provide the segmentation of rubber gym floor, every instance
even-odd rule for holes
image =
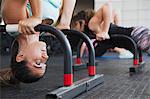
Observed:
[[[76,97],[74,98],[77,99],[150,99],[150,57],[145,54],[142,56],[144,56],[144,60],[146,64],[143,72],[138,74],[131,77],[130,77],[128,72],[129,70],[128,68],[132,66],[133,62],[132,63],[132,59],[121,59],[117,58],[117,54],[113,53],[107,53],[101,58],[96,58],[97,63],[98,61],[97,68],[97,73],[102,74],[100,73],[104,74],[104,83],[96,87],[91,90]],[[0,99],[45,99],[45,95],[49,92],[63,85],[63,55],[59,56],[50,56],[46,73],[44,77],[39,81],[35,83],[29,84],[25,84],[21,83],[21,84],[17,86],[7,87],[1,87],[0,92]],[[76,81],[85,77],[87,77],[87,72],[86,68],[81,70],[77,71],[74,72],[74,81]],[[1,68],[5,68],[5,67],[9,66],[10,56],[1,56]]]

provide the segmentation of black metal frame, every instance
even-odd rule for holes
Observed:
[[[80,65],[76,64],[77,65],[73,66],[74,70],[75,70],[79,67],[83,68],[81,67],[83,66],[84,67],[86,66],[86,68],[88,65],[89,75],[94,75],[96,74],[91,74],[91,71],[96,71],[95,70],[95,51],[93,45],[91,41],[88,37],[88,35],[87,37],[84,33],[74,30],[63,30],[62,30],[64,34],[65,32],[65,35],[69,35],[67,36],[71,35],[75,36],[79,38],[84,42],[85,42],[89,51],[88,63],[86,64],[84,64],[85,66],[79,64]],[[81,60],[79,58],[75,61],[77,61],[77,63]],[[76,56],[80,56],[80,53],[76,53],[79,54]],[[91,67],[94,69],[91,70],[90,66]],[[78,46],[77,49],[79,48]]]
[[[45,25],[39,25],[34,28],[36,30],[34,31],[46,32],[50,33],[56,36],[63,46],[64,50],[64,87],[62,87],[53,91],[48,93],[46,96],[46,98],[57,98],[70,99],[82,93],[87,91],[100,84],[104,82],[103,75],[104,74],[99,75],[97,74],[96,76],[95,71],[95,56],[94,49],[92,43],[91,43],[89,38],[85,35],[73,30],[63,30],[63,32],[67,33],[67,34],[71,32],[75,35],[80,35],[82,39],[86,42],[87,42],[90,53],[89,53],[91,57],[89,57],[89,67],[92,67],[90,68],[89,69],[89,77],[83,79],[73,83],[73,77],[72,60],[72,54],[71,47],[68,40],[64,34],[65,33],[63,33],[55,28],[51,26]],[[0,32],[4,32],[7,31],[6,28],[6,26],[0,26]]]
[[[121,37],[126,39],[129,40],[129,44],[132,44],[134,51],[133,55],[134,53],[133,61],[133,66],[129,68],[129,73],[131,77],[132,75],[135,74],[142,72],[145,65],[144,60],[143,62],[143,57],[141,49],[139,48],[138,47],[135,41],[130,37],[126,35],[120,34],[115,34],[110,36],[113,38],[121,38]]]
[[[145,66],[145,64],[143,60],[142,52],[137,46],[136,42],[130,37],[126,35],[120,34],[114,34],[110,36],[112,37],[110,38],[124,38],[128,40],[129,42],[128,43],[132,45],[134,50],[133,65],[133,67],[130,67],[129,70],[129,74],[132,75],[138,73],[142,71],[144,66]],[[83,42],[80,42],[77,49],[77,59],[80,59],[80,50],[82,43]],[[96,43],[101,42],[96,40],[97,41],[93,42],[94,47]],[[94,36],[93,38],[95,38]]]

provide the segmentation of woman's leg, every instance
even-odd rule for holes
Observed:
[[[8,24],[11,23],[11,24],[15,23],[15,24],[19,22],[19,20],[26,19],[27,18],[26,5],[26,1],[24,0],[15,0],[17,1],[11,0],[3,0],[1,10],[2,8],[2,16],[6,24],[7,22]]]
[[[133,55],[130,51],[123,48],[120,48],[116,47],[112,50],[118,53],[119,54],[119,58],[133,58]]]

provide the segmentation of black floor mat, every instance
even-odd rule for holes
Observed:
[[[150,57],[144,55],[144,59],[146,63],[146,66],[144,72],[140,74],[133,76],[134,77],[129,77],[128,72],[128,68],[133,65],[132,64],[132,59],[125,59],[127,60],[113,58],[115,59],[102,58],[96,60],[100,63],[98,63],[97,69],[97,73],[103,73],[105,81],[103,85],[98,86],[90,91],[87,92],[75,98],[78,99],[128,99],[150,99]],[[60,57],[50,57],[49,61],[48,62],[48,66],[47,71],[44,77],[39,81],[35,83],[29,84],[25,84],[21,83],[19,86],[7,87],[1,87],[0,93],[1,98],[0,99],[45,99],[45,94],[46,96],[47,92],[55,89],[63,85],[63,58],[62,56]],[[88,70],[85,69],[74,72],[74,81],[76,81],[83,78],[87,76],[87,71]],[[4,67],[9,66],[8,62],[9,60],[9,56],[2,56],[1,61],[1,68],[6,68]],[[109,53],[105,55],[108,56],[113,54]]]

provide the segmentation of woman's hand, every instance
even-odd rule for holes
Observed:
[[[97,33],[96,36],[96,40],[97,40],[101,41],[106,39],[110,39],[110,37],[108,33]]]
[[[56,28],[61,29],[70,29],[70,26],[68,25],[62,24],[58,24],[56,27]]]
[[[39,23],[40,25],[42,21],[42,19],[35,17],[29,17],[31,18],[21,20],[19,21],[19,25],[18,30],[19,32],[24,34],[25,35],[37,34],[38,32],[37,33],[34,29],[35,25],[36,27]]]

